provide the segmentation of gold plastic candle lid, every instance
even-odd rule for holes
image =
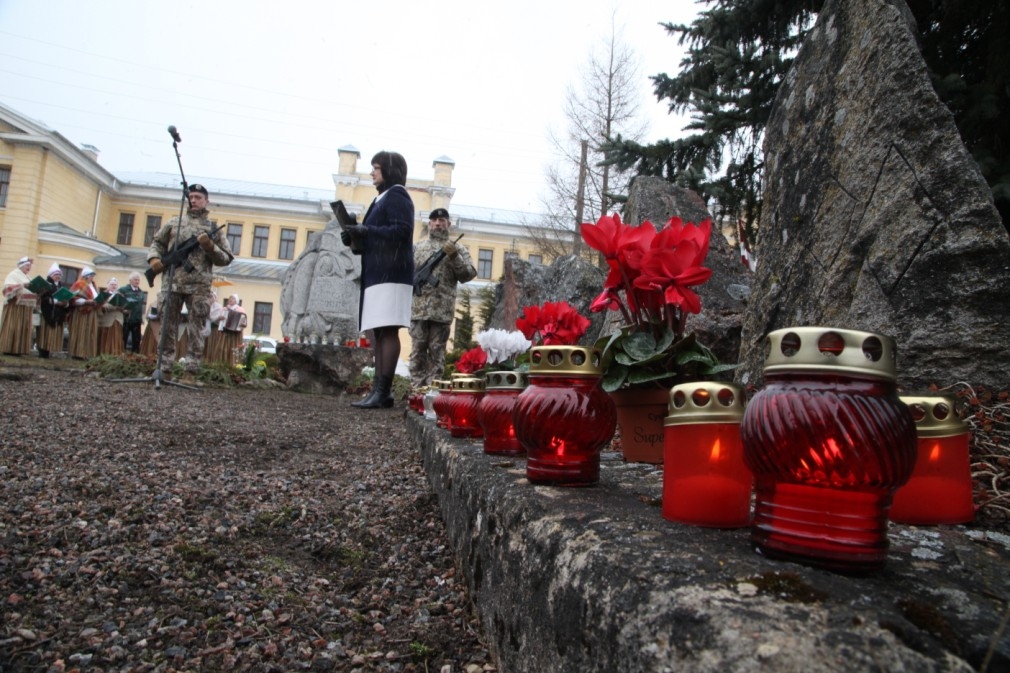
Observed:
[[[602,376],[602,359],[601,352],[594,347],[572,346],[539,346],[531,348],[529,375],[558,375],[595,377]]]
[[[505,390],[517,389],[519,390],[524,389],[527,385],[527,376],[525,372],[509,371],[494,371],[485,373],[486,389]]]
[[[454,378],[452,382],[452,392],[457,393],[472,393],[483,392],[485,388],[485,383],[483,378],[468,375],[463,377]]]
[[[958,415],[955,404],[955,398],[951,396],[901,396],[900,398],[909,408],[915,421],[916,434],[920,438],[936,438],[945,437],[968,433],[970,429],[967,423]]]
[[[668,412],[664,422],[665,426],[685,424],[720,423],[741,423],[744,411],[744,395],[742,389],[733,384],[707,381],[674,385],[670,390]]]
[[[763,373],[802,372],[845,373],[874,377],[891,381],[896,380],[896,344],[892,338],[874,333],[828,327],[791,327],[770,332],[766,338],[768,349]]]

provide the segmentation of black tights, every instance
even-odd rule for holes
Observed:
[[[373,328],[373,347],[376,375],[392,380],[395,374],[396,366],[401,349],[398,333],[400,327],[392,326]]]

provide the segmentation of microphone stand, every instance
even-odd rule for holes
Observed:
[[[110,379],[111,382],[153,382],[155,389],[159,390],[162,383],[172,385],[191,390],[201,390],[199,388],[163,378],[162,368],[163,356],[163,347],[165,335],[164,324],[166,317],[165,309],[171,302],[171,294],[173,285],[175,265],[171,265],[163,272],[162,293],[165,298],[165,305],[159,309],[159,318],[162,322],[162,327],[159,331],[159,335],[155,368],[151,376],[147,377],[116,379]],[[179,139],[174,127],[170,127],[170,133],[173,138],[172,146],[175,153],[180,173],[183,190],[180,204],[179,213],[175,226],[176,231],[172,236],[172,247],[169,252],[174,251],[179,242],[177,233],[188,202],[189,189],[182,165],[181,158],[178,148]]]

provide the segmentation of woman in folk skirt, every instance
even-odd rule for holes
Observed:
[[[98,318],[97,313],[98,307],[95,301],[98,291],[94,283],[96,272],[89,267],[85,267],[80,278],[71,286],[71,290],[78,293],[71,301],[73,310],[70,317],[68,350],[71,357],[78,359],[88,359],[98,356]]]
[[[124,352],[123,339],[123,332],[124,314],[121,308],[113,306],[111,302],[107,300],[98,311],[98,349],[100,354],[107,355],[120,355]],[[108,281],[105,291],[111,295],[118,293],[119,283],[115,277]]]
[[[247,316],[244,309],[240,304],[240,300],[238,294],[233,294],[227,299],[220,324],[222,341],[222,348],[230,365],[236,364],[236,355],[243,346],[243,332],[247,324]]]
[[[31,280],[28,274],[32,268],[33,259],[26,256],[18,260],[16,267],[6,277],[2,291],[4,301],[2,316],[0,320],[0,352],[13,355],[27,355],[31,349],[32,312],[38,297],[25,287]]]
[[[47,275],[47,280],[53,288],[40,296],[40,308],[41,316],[37,344],[39,356],[43,358],[49,358],[51,353],[64,351],[64,331],[66,320],[70,310],[70,302],[66,300],[56,301],[53,296],[58,290],[65,287],[62,281],[63,273],[58,263],[54,263],[50,268]]]

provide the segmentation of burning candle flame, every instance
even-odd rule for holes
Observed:
[[[549,444],[550,449],[560,457],[565,455],[565,441],[561,438],[555,436],[550,439]]]

